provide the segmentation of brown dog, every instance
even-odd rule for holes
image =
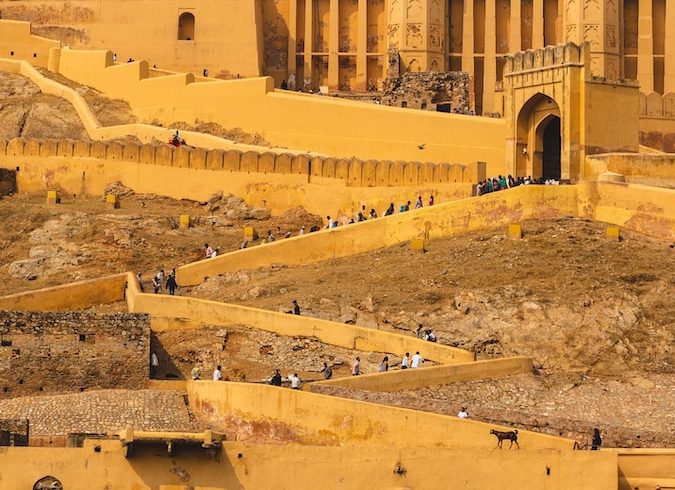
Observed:
[[[509,450],[513,446],[514,442],[519,450],[518,438],[517,433],[518,435],[518,430],[510,431],[499,431],[492,429],[489,434],[494,434],[498,440],[498,446],[501,450],[503,440],[510,440],[511,444],[510,443]]]

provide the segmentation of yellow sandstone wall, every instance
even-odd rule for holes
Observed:
[[[616,453],[555,450],[509,451],[505,450],[425,448],[408,447],[403,451],[397,447],[344,446],[252,445],[226,441],[219,459],[212,458],[201,448],[177,446],[173,457],[167,457],[163,446],[136,447],[132,457],[125,459],[119,441],[86,440],[84,448],[50,448],[6,447],[0,453],[0,481],[6,490],[30,489],[38,479],[47,475],[56,476],[68,490],[97,490],[107,488],[126,490],[156,489],[163,490],[185,490],[189,487],[196,490],[261,489],[343,488],[394,489],[445,489],[453,482],[483,490],[515,490],[526,488],[557,490],[613,490],[617,488]],[[394,472],[397,465],[406,471],[401,475]],[[100,452],[93,451],[96,444],[102,448]]]
[[[203,324],[218,325],[245,325],[287,336],[315,337],[325,343],[351,349],[401,354],[408,352],[420,351],[425,358],[443,363],[473,362],[473,354],[465,350],[428,342],[414,337],[328,321],[311,317],[292,315],[265,310],[187,297],[147,294],[140,294],[134,282],[126,294],[131,312],[151,314],[153,331],[161,331],[200,328]]]
[[[618,173],[627,176],[641,176],[665,179],[675,179],[675,154],[643,154],[609,153],[609,154],[589,156],[586,157],[586,167],[585,176],[590,177],[597,176],[608,171]]]
[[[253,423],[258,422],[268,424],[279,423],[287,427],[298,443],[321,445],[363,444],[377,446],[478,449],[491,450],[496,446],[496,437],[490,434],[490,429],[506,430],[510,429],[485,423],[432,413],[329,396],[267,385],[229,382],[189,381],[187,385],[190,407],[195,413],[210,420],[216,426],[227,427],[229,417],[237,417]],[[575,441],[527,431],[519,431],[519,441],[522,451],[541,449],[572,450]]]
[[[675,488],[675,449],[662,449],[618,449],[619,480],[619,490],[632,490],[636,488],[647,490],[653,490]]]
[[[482,196],[449,202],[383,218],[322,231],[300,237],[295,237],[225,254],[221,256],[192,263],[178,268],[177,278],[180,285],[197,285],[207,277],[243,269],[254,269],[275,263],[292,265],[312,263],[334,258],[353,255],[386,247],[416,238],[435,238],[508,224],[535,217],[577,216],[619,225],[644,234],[669,239],[675,236],[675,190],[643,186],[592,182],[584,182],[574,186],[523,186]]]
[[[123,273],[90,280],[77,282],[0,297],[0,309],[11,310],[44,311],[85,309],[103,304],[124,300],[124,295],[127,279],[127,274]]]
[[[217,192],[231,193],[245,199],[249,205],[268,207],[277,215],[293,207],[302,206],[311,212],[323,215],[339,212],[354,214],[365,204],[381,213],[391,201],[398,204],[410,200],[414,202],[417,195],[424,195],[425,201],[433,194],[437,203],[471,196],[473,182],[484,174],[484,165],[421,164],[417,162],[383,162],[333,159],[300,155],[213,150],[174,148],[170,145],[162,146],[79,141],[27,140],[14,139],[0,142],[0,167],[20,170],[16,175],[19,192],[35,192],[58,188],[69,194],[100,195],[109,183],[119,181],[139,193],[153,193],[179,199],[205,200]]]
[[[103,51],[83,51],[64,49],[60,53],[59,72],[66,77],[99,90],[110,97],[123,99],[129,102],[135,114],[142,120],[156,120],[166,125],[176,121],[193,122],[197,119],[216,122],[227,128],[240,127],[248,132],[258,132],[274,145],[306,149],[339,157],[357,157],[361,159],[446,161],[450,158],[458,162],[483,161],[488,162],[488,174],[504,173],[505,122],[500,119],[437,113],[389,107],[305,94],[274,90],[272,78],[256,78],[243,80],[192,82],[192,76],[183,74],[148,78],[148,66],[146,62],[112,65],[112,53]]]
[[[361,375],[315,382],[310,385],[310,391],[316,385],[340,386],[346,388],[358,390],[390,392],[406,390],[456,382],[499,377],[513,374],[528,373],[532,371],[532,359],[523,357],[509,357],[496,359],[484,360],[467,363],[436,366]]]
[[[224,75],[259,76],[262,72],[262,48],[260,41],[262,30],[261,9],[258,1],[242,0],[202,0],[195,2],[136,0],[131,3],[121,3],[111,0],[79,0],[75,2],[58,1],[18,1],[3,5],[3,18],[17,18],[34,21],[33,32],[62,41],[68,45],[84,48],[108,49],[118,54],[118,62],[124,62],[130,58],[143,59],[167,69],[179,69],[201,73],[204,68],[208,68],[211,76]],[[195,32],[191,40],[178,40],[179,16],[183,13],[191,13],[195,18]]]

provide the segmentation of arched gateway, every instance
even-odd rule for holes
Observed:
[[[498,107],[500,102],[507,132],[505,160],[506,173],[518,177],[531,176],[536,179],[550,179],[575,182],[584,178],[584,160],[587,155],[617,151],[638,151],[638,135],[637,118],[608,118],[607,115],[619,111],[637,113],[639,97],[637,82],[622,80],[609,80],[592,76],[590,68],[590,49],[585,45],[568,44],[521,52],[505,56],[503,80],[498,89]]]

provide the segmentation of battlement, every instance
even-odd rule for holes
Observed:
[[[168,145],[139,144],[132,142],[110,142],[77,140],[44,140],[15,138],[10,140],[0,140],[0,157],[53,157],[83,159],[90,158],[106,161],[169,166],[189,169],[244,173],[305,175],[308,181],[313,177],[320,177],[343,180],[346,186],[359,187],[387,187],[423,184],[440,184],[473,183],[485,178],[485,165],[481,162],[474,162],[466,165],[445,163],[389,161],[327,158],[305,154],[297,155],[282,153],[195,148],[184,146],[178,148]]]
[[[640,117],[667,118],[675,119],[675,93],[669,93],[662,95],[656,92],[652,92],[648,94],[640,92],[639,99],[639,113]]]
[[[587,54],[587,48],[586,43],[580,46],[573,43],[567,43],[554,46],[547,46],[543,48],[523,51],[505,55],[504,76],[535,69],[545,69],[569,65],[580,66],[584,66]]]

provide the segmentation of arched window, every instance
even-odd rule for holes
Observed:
[[[193,14],[188,12],[184,12],[179,16],[178,25],[178,40],[194,40],[195,18]]]

